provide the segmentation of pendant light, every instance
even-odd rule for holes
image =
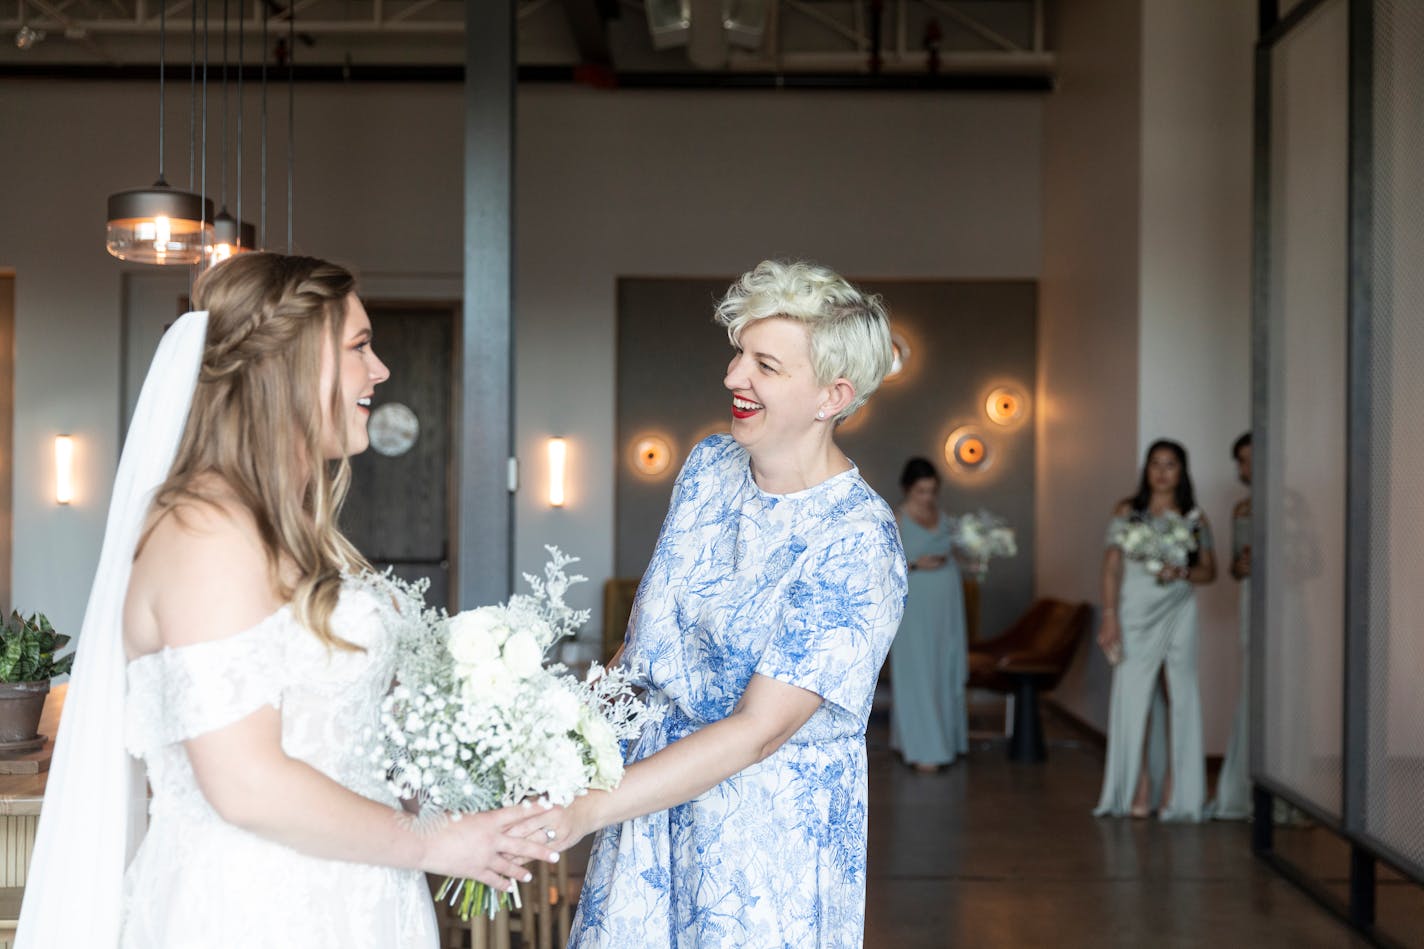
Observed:
[[[122,260],[161,265],[187,265],[200,262],[211,234],[212,202],[192,193],[174,189],[166,181],[164,173],[166,4],[160,2],[159,105],[159,176],[151,187],[120,192],[109,196],[106,235],[106,246],[109,253]]]
[[[227,206],[228,96],[228,0],[223,0],[222,71],[222,113],[220,210],[213,220],[213,235],[208,254],[208,266],[219,263],[236,254],[252,251],[255,247],[255,227],[229,215]],[[240,160],[241,138],[241,100],[239,92],[239,153],[238,170],[240,190],[241,164]],[[241,61],[239,60],[239,91],[241,88]],[[241,32],[238,43],[241,50]]]
[[[262,58],[260,74],[261,101],[259,190],[260,194],[259,223],[259,246],[268,248],[267,203],[268,185],[268,80],[269,4],[264,1],[261,6],[261,20]]]
[[[294,233],[293,227],[294,211],[294,141],[295,129],[294,106],[295,15],[296,11],[295,2],[291,2],[287,8],[288,26],[287,53],[287,193],[286,201],[287,217],[286,251],[289,255],[293,253]]]

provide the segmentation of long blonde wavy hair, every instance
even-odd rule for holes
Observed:
[[[187,503],[219,504],[211,483],[218,479],[252,517],[267,555],[273,588],[292,605],[296,618],[331,648],[358,649],[332,631],[330,621],[340,593],[343,572],[369,569],[368,563],[338,529],[338,516],[349,486],[350,468],[344,453],[335,463],[324,460],[321,399],[327,398],[331,426],[344,437],[346,409],[340,396],[339,375],[328,393],[318,391],[323,346],[328,346],[338,366],[347,300],[356,284],[350,271],[316,258],[251,252],[231,258],[203,274],[193,286],[193,307],[208,310],[207,336],[196,389],[174,465],[155,495],[150,525]]]

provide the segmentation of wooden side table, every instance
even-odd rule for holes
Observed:
[[[981,642],[980,628],[981,600],[981,589],[979,581],[966,574],[962,580],[966,622],[967,641],[968,647],[972,649]]]
[[[34,769],[34,773],[0,774],[0,949],[9,949],[23,894],[48,775],[48,767],[68,685],[64,683],[53,687],[47,696],[39,731],[49,738],[39,753],[23,756],[24,771]]]

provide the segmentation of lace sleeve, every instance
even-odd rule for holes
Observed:
[[[126,720],[126,744],[132,754],[139,755],[230,725],[266,705],[280,707],[286,665],[282,660],[284,630],[290,619],[286,606],[253,627],[232,636],[177,648],[167,648],[129,663]]]

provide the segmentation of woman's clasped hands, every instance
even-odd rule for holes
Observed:
[[[543,799],[529,799],[516,806],[521,818],[509,826],[508,835],[533,841],[538,846],[551,848],[557,852],[567,850],[597,828],[592,813],[597,797],[605,796],[607,792],[587,791],[566,806],[554,805]]]
[[[555,863],[561,858],[559,852],[544,835],[534,836],[518,831],[529,811],[523,806],[517,805],[479,813],[451,814],[427,839],[421,868],[430,873],[477,881],[498,890],[513,890],[517,882],[528,882],[533,877],[524,865],[532,859]]]

